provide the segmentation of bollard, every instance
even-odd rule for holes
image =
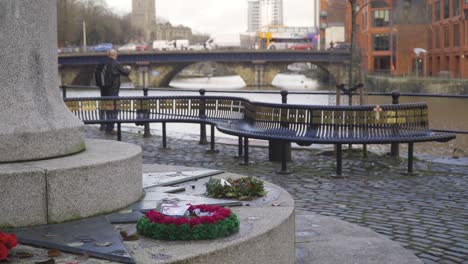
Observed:
[[[397,143],[392,143],[390,146],[390,156],[394,158],[396,158],[400,156],[400,145]],[[392,104],[399,104],[400,92],[396,91],[393,91],[392,94]],[[395,121],[396,121],[394,125],[394,132],[398,132],[396,130],[398,130],[398,111],[395,111]]]
[[[395,158],[399,157],[399,144],[397,143],[391,143],[391,151],[390,153],[391,157]],[[391,93],[392,99],[392,104],[396,105],[399,104],[399,100],[400,94],[398,91],[394,91]],[[396,115],[395,116],[396,123],[394,124],[394,128],[397,129],[398,129],[398,111],[395,111]]]
[[[206,125],[204,124],[200,124],[200,138],[199,143],[200,145],[204,145],[208,144],[206,132]],[[199,116],[203,118],[204,117],[206,117],[206,111],[205,106],[206,108],[206,102],[204,98],[200,99],[200,103]],[[205,95],[206,91],[205,89],[200,89],[199,92],[200,96],[202,96],[202,98]]]

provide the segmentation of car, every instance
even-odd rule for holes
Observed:
[[[328,50],[345,51],[349,51],[350,49],[350,45],[349,43],[341,42],[335,42],[333,46],[333,47],[328,48]]]
[[[146,43],[139,43],[137,44],[136,45],[136,51],[146,51],[150,49],[150,45]]]
[[[91,50],[95,52],[105,52],[111,50],[113,47],[112,43],[103,43],[99,44],[93,47],[92,48]]]
[[[300,43],[292,44],[290,47],[290,49],[295,50],[312,50],[314,48],[312,43],[311,42],[308,42],[304,43]]]
[[[123,46],[118,48],[118,51],[136,51],[137,45],[132,43],[129,43]]]

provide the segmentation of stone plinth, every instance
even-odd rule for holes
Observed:
[[[0,226],[23,226],[56,223],[95,215],[113,211],[123,208],[138,200],[142,195],[141,147],[135,145],[113,141],[95,140],[88,140],[86,144],[86,151],[74,155],[41,161],[27,162],[11,164],[0,164],[0,180],[1,184],[0,201]]]
[[[82,123],[71,114],[65,106],[61,97],[57,77],[58,73],[57,56],[57,17],[56,0],[0,0],[0,136],[0,163],[5,162],[35,160],[67,155],[82,151],[85,147],[81,131]]]

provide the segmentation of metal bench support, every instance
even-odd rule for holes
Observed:
[[[243,155],[243,140],[242,142],[243,138],[242,137],[238,137],[238,157],[242,157]]]
[[[408,143],[408,174],[412,174],[413,172],[413,147],[414,143]]]
[[[121,128],[121,123],[117,123],[117,139],[118,141],[122,141]]]
[[[246,137],[244,137],[244,161],[239,165],[249,165],[249,139]]]
[[[337,176],[342,176],[342,144],[336,144],[336,150],[337,166],[336,170]]]
[[[167,148],[167,143],[166,128],[166,122],[162,122],[162,142],[163,148]]]

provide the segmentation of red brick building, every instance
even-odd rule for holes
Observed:
[[[376,0],[372,1],[366,0],[356,0],[357,5],[356,24],[356,42],[360,51],[361,64],[364,71],[370,73],[391,73],[395,75],[408,75],[413,74],[431,76],[440,76],[456,78],[468,78],[468,0]],[[350,42],[351,21],[350,16],[350,5],[348,4],[346,14],[346,40]]]
[[[364,71],[368,73],[381,73],[399,75],[415,74],[416,72],[421,75],[425,73],[427,69],[426,62],[428,59],[424,52],[419,53],[420,57],[416,58],[414,50],[427,50],[428,38],[428,23],[427,14],[425,10],[426,3],[422,0],[376,0],[372,1],[366,0],[356,0],[357,5],[356,10],[356,29],[355,39],[360,51],[361,65]],[[348,4],[346,15],[346,40],[350,43],[351,22],[350,13],[350,5]]]
[[[429,52],[428,56],[427,69],[429,75],[438,75],[456,78],[468,78],[468,0],[426,0],[428,15],[430,20],[428,28],[428,48]]]

